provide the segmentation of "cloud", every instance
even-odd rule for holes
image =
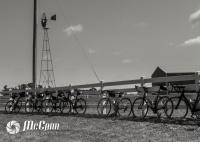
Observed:
[[[70,26],[65,29],[64,28],[64,32],[66,32],[68,36],[69,36],[75,33],[79,33],[83,31],[83,27],[80,23],[79,25],[76,25]]]
[[[175,45],[172,41],[171,43],[170,41],[169,46],[171,46],[171,47]]]
[[[89,49],[88,52],[89,54],[93,54],[97,52],[93,49]]]
[[[196,24],[194,23],[199,23],[200,21],[200,9],[190,15],[189,20],[190,22]]]
[[[116,56],[120,55],[121,53],[118,51],[114,51],[112,54]]]
[[[43,56],[43,59],[46,60],[47,59],[47,55]]]
[[[200,36],[197,37],[192,39],[190,39],[188,40],[183,43],[182,46],[187,46],[200,45]]]
[[[148,23],[144,22],[140,22],[134,25],[135,28],[143,28],[141,29],[146,28],[150,25]]]
[[[123,63],[125,64],[132,63],[132,60],[130,59],[123,59],[122,62]]]

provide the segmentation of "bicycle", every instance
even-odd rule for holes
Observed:
[[[37,93],[35,98],[33,95],[33,94],[30,93],[25,103],[25,112],[28,113],[33,113],[35,109],[37,112],[43,112],[42,110],[43,106],[43,104],[42,106],[43,102],[44,94],[42,93]]]
[[[103,94],[102,92],[104,98],[101,98],[98,103],[97,110],[98,114],[101,116],[109,116],[113,108],[113,114],[112,112],[113,116],[125,117],[129,117],[131,113],[132,105],[130,98],[124,97],[125,93],[121,92],[116,93],[113,91],[106,90],[108,91],[103,91]],[[115,96],[118,95],[117,97]]]
[[[200,91],[196,92],[197,94],[195,101],[191,102],[185,95],[186,89],[184,89],[188,86],[172,85],[174,89],[176,92],[180,93],[180,95],[175,97],[173,97],[171,98],[173,102],[174,106],[173,108],[174,112],[172,116],[174,118],[179,118],[183,119],[187,116],[189,108],[191,112],[191,117],[197,116],[195,117],[198,119],[200,119],[200,108],[197,107],[199,103],[200,99]],[[192,89],[193,86],[192,85],[190,89]],[[193,87],[196,89],[196,86]]]
[[[44,100],[42,105],[43,105],[42,111],[45,113],[50,113],[54,111],[57,112],[61,113],[62,111],[62,105],[61,107],[62,103],[61,104],[62,100],[62,99],[59,98],[60,91],[57,92],[53,91],[45,91],[46,98]]]
[[[157,114],[157,117],[160,118],[166,116],[168,118],[170,118],[173,112],[173,103],[171,99],[169,97],[165,96],[160,96],[161,92],[161,90],[166,91],[166,87],[165,90],[162,85],[162,87],[160,86],[158,91],[157,93],[151,92],[149,91],[147,87],[141,87],[135,86],[136,91],[144,94],[142,95],[144,96],[136,98],[133,103],[132,108],[133,113],[134,117],[143,118],[145,118],[148,112],[149,108],[153,111],[154,114]],[[152,93],[152,94],[156,95],[156,96],[153,101],[148,98],[147,95],[148,93]]]
[[[11,96],[8,102],[6,103],[5,108],[5,112],[8,113],[14,113],[12,112],[17,113],[21,110],[22,104],[22,99],[24,96],[19,93],[20,94],[16,93],[11,93]]]
[[[74,93],[73,93],[69,90],[65,92],[67,95],[68,96],[64,95],[63,94],[63,99],[62,103],[64,103],[60,106],[63,106],[62,111],[64,113],[74,113],[74,112],[78,114],[85,114],[87,108],[86,101],[86,100],[80,97],[79,96],[83,93],[80,90],[76,89],[74,91]]]

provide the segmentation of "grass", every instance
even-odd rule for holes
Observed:
[[[0,122],[0,141],[7,142],[15,141],[20,142],[47,142],[45,141],[52,142],[56,141],[59,142],[128,142],[132,141],[137,142],[151,142],[158,141],[162,142],[183,141],[200,141],[200,131],[199,122],[191,119],[183,120],[166,120],[168,119],[157,120],[157,118],[152,115],[152,116],[142,120],[138,119],[128,118],[121,119],[117,118],[101,118],[96,114],[94,110],[90,110],[84,115],[39,115],[37,114],[31,115],[20,113],[22,114],[4,114],[2,111],[0,114],[1,121]],[[7,133],[6,129],[6,125],[10,120],[15,120],[21,123],[22,125],[25,120],[32,120],[38,123],[40,120],[44,120],[47,122],[56,122],[60,123],[60,129],[57,131],[40,131],[38,130],[21,132],[17,134],[13,135]]]
[[[10,142],[14,141],[21,142],[28,142],[26,141],[35,142],[55,142],[53,141],[62,142],[132,142],[158,142],[156,141],[164,142],[168,142],[183,141],[187,142],[192,141],[200,142],[200,121],[195,120],[187,118],[186,120],[174,120],[164,119],[158,120],[155,115],[150,111],[147,118],[143,119],[124,118],[122,119],[110,117],[111,118],[103,118],[98,116],[96,110],[96,106],[92,108],[88,108],[85,115],[43,115],[35,114],[33,115],[21,113],[19,114],[5,114],[2,110],[0,113],[0,141],[5,142]],[[13,135],[9,134],[6,130],[7,123],[12,120],[16,120],[22,125],[25,120],[32,120],[36,122],[43,120],[47,122],[51,122],[60,123],[60,129],[57,131],[40,131],[38,130],[21,132],[17,134]],[[92,104],[97,104],[98,99],[89,98],[88,102],[92,102]]]

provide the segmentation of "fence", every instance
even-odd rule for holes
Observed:
[[[169,82],[188,81],[195,81],[195,84],[190,85],[190,90],[194,91],[198,91],[199,89],[199,83],[200,77],[198,73],[197,73],[193,75],[173,76],[169,77],[148,78],[145,79],[141,77],[140,79],[132,80],[119,81],[111,82],[103,82],[91,84],[87,84],[70,86],[63,87],[49,88],[36,89],[24,90],[20,90],[6,91],[0,92],[0,93],[4,95],[3,97],[0,97],[0,107],[3,107],[7,101],[9,97],[7,94],[11,93],[30,92],[34,92],[51,91],[66,90],[79,88],[77,89],[88,89],[84,91],[83,90],[83,94],[90,95],[99,95],[101,91],[105,87],[119,86],[128,85],[132,85],[139,84],[142,86],[143,86],[147,83],[159,83],[163,82],[167,83]],[[118,92],[136,92],[134,86],[130,88],[116,89],[109,89]],[[96,87],[100,87],[100,91],[93,91],[95,90],[86,91],[89,89],[94,88]],[[156,88],[154,87],[149,87],[150,90],[154,90]],[[134,96],[133,97],[134,99]]]
[[[119,81],[111,82],[103,82],[91,84],[77,85],[61,87],[49,88],[34,89],[26,90],[20,90],[6,91],[0,92],[2,94],[16,93],[25,92],[34,92],[51,91],[66,90],[73,89],[77,89],[75,88],[81,89],[85,89],[99,87],[101,88],[101,91],[104,87],[113,86],[118,86],[139,84],[142,86],[147,83],[155,83],[166,82],[164,83],[172,82],[185,81],[189,81],[194,80],[195,82],[196,83],[190,86],[197,91],[199,90],[199,83],[200,77],[198,73],[197,73],[193,75],[174,76],[166,77],[150,78],[144,79],[142,76],[140,79],[132,80]],[[115,91],[129,92],[133,92],[137,91],[133,88],[126,88],[122,89],[109,89]],[[85,91],[85,93],[90,94],[97,94],[100,92],[98,91],[96,92],[92,90],[90,91]]]

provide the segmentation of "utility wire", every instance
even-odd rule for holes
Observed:
[[[74,38],[79,45],[78,48],[79,46],[82,51],[90,66],[92,70],[92,71],[94,74],[96,78],[100,83],[101,81],[94,67],[94,66],[90,60],[88,55],[84,48],[82,47],[80,41],[76,35],[74,34],[72,34]]]
[[[76,41],[78,45],[78,46],[81,50],[83,53],[83,54],[87,61],[93,73],[98,81],[101,82],[101,81],[97,73],[93,64],[90,60],[89,56],[86,51],[83,45],[80,41],[78,37],[75,32],[73,33],[72,34],[72,35]],[[65,15],[63,10],[59,2],[59,0],[56,0],[57,5],[58,7],[62,12],[62,14],[65,19],[66,24],[68,25],[68,24],[67,21],[66,23],[67,19],[66,15]]]

